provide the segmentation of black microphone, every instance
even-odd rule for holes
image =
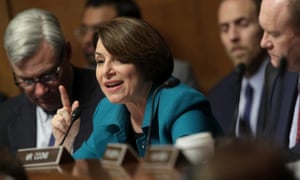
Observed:
[[[230,132],[230,135],[235,136],[235,131],[237,123],[238,114],[239,110],[239,106],[240,96],[242,80],[246,70],[246,65],[243,63],[241,63],[237,65],[235,69],[236,76],[237,92],[237,97],[235,101],[235,105],[233,118],[232,125]]]
[[[171,88],[179,84],[180,80],[174,77],[173,77],[171,78],[170,78],[161,85],[158,89],[163,88]]]
[[[68,128],[60,144],[58,145],[63,145],[64,142],[69,133],[70,130],[74,122],[80,117],[80,114],[81,112],[79,107],[77,108],[72,112],[71,117],[71,123]]]
[[[244,63],[240,63],[240,65],[239,63],[235,69],[235,72],[237,76],[237,83],[241,83],[241,81],[243,77],[246,70],[246,65]]]
[[[174,77],[172,77],[170,78],[155,89],[152,96],[151,105],[151,111],[150,124],[148,130],[146,142],[146,152],[148,152],[150,143],[151,135],[152,125],[155,117],[154,114],[156,111],[154,109],[154,104],[155,98],[158,92],[163,88],[171,88],[177,86],[180,82],[180,80]]]
[[[283,56],[284,57],[281,57],[279,66],[279,70],[278,71],[280,76],[281,76],[286,72],[287,68],[287,58]]]

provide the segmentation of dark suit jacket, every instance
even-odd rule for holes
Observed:
[[[211,105],[213,114],[220,124],[225,134],[226,135],[230,134],[231,136],[234,132],[235,122],[234,117],[236,106],[236,104],[239,98],[239,94],[240,88],[237,77],[237,74],[234,72],[232,72],[222,80],[209,92],[208,97],[209,101]]]
[[[0,103],[6,100],[7,98],[4,94],[0,93]]]
[[[240,94],[240,84],[238,81],[238,76],[236,72],[232,72],[217,84],[208,94],[208,98],[211,104],[213,113],[223,129],[226,135],[230,135],[235,136],[236,112]],[[256,136],[261,137],[266,125],[270,110],[270,100],[273,89],[274,82],[278,72],[278,70],[274,68],[269,62],[266,66],[265,73],[264,81],[263,92],[258,113],[257,128]]]
[[[8,147],[10,151],[15,152],[21,148],[25,148],[36,147],[37,126],[36,119],[36,105],[30,102],[24,94],[21,94],[18,96],[10,99],[0,105],[0,146]],[[74,66],[74,80],[71,100],[79,100],[80,104],[81,114],[81,120],[79,133],[76,138],[74,145],[74,150],[80,147],[83,141],[88,138],[92,130],[92,119],[94,110],[96,106],[100,100],[103,96],[101,91],[96,80],[95,71],[83,69],[75,68]]]
[[[270,116],[268,121],[267,126],[263,133],[264,137],[269,140],[277,146],[284,149],[288,150],[289,140],[289,136],[292,122],[293,118],[294,110],[297,98],[298,73],[287,72],[281,76],[277,77],[274,86],[274,90],[271,99],[271,109]],[[300,143],[297,143],[295,147],[291,151],[299,155],[300,158]]]
[[[264,85],[261,100],[260,108],[258,113],[257,132],[256,136],[260,138],[263,137],[263,133],[266,127],[266,124],[268,124],[270,113],[271,115],[271,105],[272,93],[273,95],[275,81],[278,75],[279,71],[278,69],[273,67],[271,63],[269,62],[266,67],[265,74]]]

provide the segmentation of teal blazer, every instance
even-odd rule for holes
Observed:
[[[155,118],[153,118],[150,144],[174,144],[177,138],[188,135],[201,132],[212,132],[214,135],[220,131],[220,128],[212,114],[208,100],[198,91],[182,83],[172,88],[164,88],[159,91],[154,98]],[[127,143],[127,139],[129,131],[130,115],[125,105],[119,104],[112,104],[106,97],[100,101],[95,111],[93,122],[93,131],[88,140],[83,143],[82,145],[74,154],[74,159],[100,158],[102,157],[108,143]],[[152,112],[152,98],[155,88],[152,88],[147,99],[147,102],[142,127],[144,135],[136,139],[136,143],[139,155],[144,157],[146,146],[146,140]]]

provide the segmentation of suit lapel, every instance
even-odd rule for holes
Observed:
[[[292,77],[287,80],[287,84],[284,87],[284,96],[286,96],[287,97],[283,98],[281,112],[279,118],[279,122],[277,127],[278,129],[277,137],[278,138],[275,138],[280,140],[280,144],[288,145],[289,139],[289,135],[293,118],[294,110],[297,97],[297,78],[294,78]]]
[[[16,119],[12,122],[10,123],[8,132],[9,134],[10,142],[13,148],[14,149],[27,148],[32,147],[36,147],[36,115],[35,106],[31,103],[27,101],[21,108],[17,110],[17,114]]]
[[[263,136],[263,132],[270,119],[271,103],[271,98],[274,92],[274,83],[278,75],[278,69],[273,67],[271,63],[269,61],[267,65],[266,65],[264,81],[263,90],[261,97],[260,106],[259,110],[258,117],[256,136],[259,137]]]
[[[274,128],[273,127],[274,130],[271,129],[270,137],[272,137],[276,140],[274,141],[280,146],[287,147],[289,142],[289,135],[291,127],[292,120],[293,118],[294,108],[297,95],[297,93],[298,75],[295,73],[291,73],[289,72],[285,74],[283,83],[281,84],[283,88],[282,92],[278,92],[274,93],[274,97],[272,98],[277,98],[278,100],[279,101],[274,101],[273,114],[272,122],[271,123]],[[273,135],[273,132],[271,131],[274,131],[274,138]],[[276,114],[277,110],[278,112],[276,116]],[[278,98],[281,97],[282,95],[282,98]],[[276,107],[281,107],[279,108]]]

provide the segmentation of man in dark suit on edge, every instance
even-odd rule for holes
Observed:
[[[10,22],[7,27],[4,38],[4,44],[7,55],[11,65],[16,85],[22,90],[22,94],[16,97],[12,98],[1,104],[0,109],[1,118],[0,123],[0,146],[8,147],[10,151],[15,152],[20,148],[43,147],[52,146],[53,141],[51,121],[52,116],[61,105],[58,89],[58,85],[63,85],[69,93],[71,102],[77,99],[80,103],[81,115],[81,122],[79,132],[75,140],[74,147],[74,151],[80,146],[82,142],[88,138],[92,129],[92,115],[97,104],[103,95],[97,83],[94,71],[74,67],[70,64],[71,52],[70,45],[65,41],[57,18],[51,13],[47,11],[39,9],[28,9],[16,15]]]
[[[285,66],[289,72],[279,75],[274,86],[274,90],[271,99],[271,111],[266,128],[264,132],[264,136],[277,146],[286,150],[289,152],[293,152],[296,158],[300,158],[300,146],[299,139],[300,135],[299,118],[300,115],[299,110],[299,82],[300,62],[300,25],[299,21],[300,11],[300,0],[263,0],[261,6],[261,11],[259,17],[259,22],[265,32],[261,41],[261,46],[267,49],[269,55],[270,55],[272,66],[279,67],[284,70]]]

